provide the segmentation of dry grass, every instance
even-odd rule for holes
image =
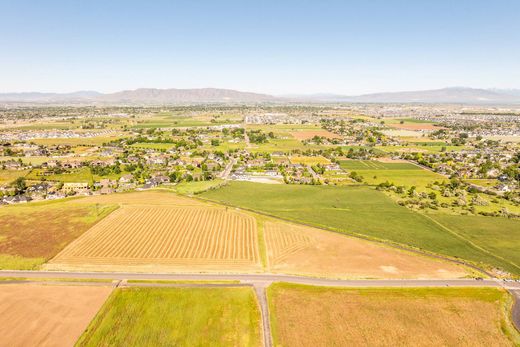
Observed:
[[[90,228],[93,224],[113,211],[118,205],[93,204],[78,204],[73,200],[64,202],[17,205],[5,207],[0,210],[0,269],[24,269],[32,268],[53,257],[67,245]]]
[[[151,190],[153,191],[134,192],[104,195],[90,197],[79,200],[77,202],[94,203],[102,203],[111,204],[115,203],[123,205],[130,205],[161,206],[206,206],[208,205],[197,200],[184,197],[175,194],[167,191]]]
[[[13,347],[20,346],[72,346],[83,332],[113,289],[109,286],[65,286],[14,284],[1,284],[0,289],[0,334],[1,338],[0,345]]]
[[[518,335],[508,320],[506,307],[510,302],[506,292],[492,288],[474,288],[346,289],[300,286],[284,284],[272,285],[268,293],[271,309],[273,333],[276,346],[448,346],[513,346]]]
[[[107,266],[116,267],[151,266],[168,267],[177,271],[199,269],[234,269],[247,270],[259,268],[258,240],[256,226],[256,221],[253,217],[231,210],[206,206],[202,207],[130,206],[123,207],[92,228],[58,255],[48,264],[46,268],[61,269]]]
[[[370,242],[346,236],[309,227],[286,223],[273,220],[265,223],[264,227],[270,271],[344,278],[458,278],[466,276],[467,272],[461,266],[413,254]]]

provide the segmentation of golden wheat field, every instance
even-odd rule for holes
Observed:
[[[171,269],[176,271],[201,269],[208,270],[249,270],[261,267],[259,254],[256,221],[253,217],[233,210],[208,206],[136,206],[128,205],[122,207],[97,224],[66,248],[45,266],[49,269],[69,269],[76,268],[127,269],[131,267],[154,267],[160,270]]]

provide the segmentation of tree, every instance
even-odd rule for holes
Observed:
[[[23,177],[18,177],[13,183],[14,186],[17,194],[21,194],[21,193],[25,192],[26,188],[27,188],[25,178]]]

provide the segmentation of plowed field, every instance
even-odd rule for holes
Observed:
[[[346,278],[455,278],[464,277],[467,273],[463,268],[451,263],[440,261],[366,241],[305,226],[275,221],[265,221],[264,228],[270,272],[278,272]]]
[[[184,269],[217,269],[221,270],[232,269],[250,269],[259,267],[258,240],[256,226],[256,220],[252,217],[235,211],[205,206],[198,207],[190,206],[182,207],[148,206],[124,206],[96,225],[54,258],[46,267],[54,269],[83,268],[99,266],[104,267],[157,266],[160,271],[171,267],[177,271]]]

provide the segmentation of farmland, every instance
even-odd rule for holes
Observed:
[[[118,206],[111,204],[102,204],[76,203],[76,199],[63,202],[47,202],[25,205],[9,206],[0,210],[0,259],[0,269],[33,269],[38,267],[47,260],[53,257],[69,243],[88,230],[91,226],[114,210]]]
[[[101,310],[79,341],[77,346],[105,346],[110,345],[125,346],[204,346],[210,341],[212,346],[261,346],[259,309],[252,290],[248,288],[133,288],[131,289],[117,289]]]
[[[83,167],[85,168],[77,169],[69,173],[57,174],[48,175],[42,176],[42,171],[37,169],[32,170],[27,176],[25,176],[26,179],[38,181],[42,179],[42,177],[50,181],[73,182],[84,182],[92,184],[93,180],[93,176],[89,168]]]
[[[1,170],[0,168],[0,183],[10,183],[15,180],[19,177],[23,177],[30,171],[28,170],[21,170],[17,171]]]
[[[278,346],[351,346],[356,345],[385,346],[394,345],[427,346],[463,345],[472,346],[511,346],[520,342],[520,336],[509,321],[510,299],[505,291],[489,288],[411,288],[349,289],[318,287],[284,284],[274,284],[268,290],[274,343]]]
[[[2,336],[1,345],[15,347],[20,346],[72,346],[80,336],[93,318],[112,290],[110,286],[33,285],[21,284],[1,284],[0,289],[0,332]]]
[[[447,179],[443,176],[421,168],[413,164],[404,162],[402,163],[382,162],[371,160],[348,160],[340,162],[340,166],[344,169],[350,171],[354,171],[361,175],[368,184],[375,185],[387,181],[396,185],[400,185],[408,187],[415,186],[421,190],[425,190],[427,185],[435,181],[443,181]]]
[[[501,218],[493,218],[481,216],[467,216],[440,214],[430,215],[435,220],[439,222],[445,227],[453,230],[468,239],[472,242],[494,254],[498,255],[505,259],[520,270],[520,234],[520,220]]]
[[[243,182],[233,182],[219,189],[200,194],[209,199],[270,214],[274,216],[329,229],[402,244],[432,252],[507,269],[513,273],[520,274],[518,269],[491,252],[486,252],[472,245],[459,235],[426,217],[398,205],[382,193],[368,187],[296,186],[272,186]]]
[[[131,146],[135,148],[148,149],[167,150],[173,147],[173,144],[169,143],[136,143],[132,145]]]
[[[93,268],[125,269],[135,267],[146,267],[174,269],[178,271],[196,269],[254,269],[259,267],[258,240],[255,219],[247,215],[222,208],[204,207],[141,207],[124,206],[91,229],[54,258],[46,267],[52,269],[85,268]]]
[[[324,276],[334,278],[454,278],[467,276],[467,272],[461,267],[448,263],[420,256],[370,242],[309,227],[272,220],[264,222],[264,232],[266,240],[270,272],[294,273],[310,276]]]
[[[336,134],[330,132],[325,130],[309,130],[307,131],[304,130],[300,131],[290,132],[291,135],[295,138],[299,140],[306,140],[311,139],[316,136],[320,137],[331,138],[342,138]]]

